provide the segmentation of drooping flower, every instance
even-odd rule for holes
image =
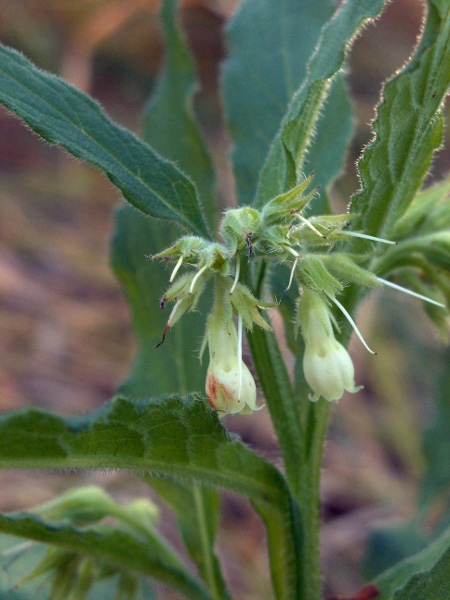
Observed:
[[[354,379],[354,367],[351,359],[346,349],[335,339],[329,311],[326,303],[319,294],[305,288],[299,301],[298,312],[298,317],[305,343],[305,350],[303,362],[304,377],[314,393],[309,397],[313,402],[322,397],[329,401],[339,400],[345,391],[355,393],[360,390],[362,386],[355,386]]]
[[[239,316],[239,335],[233,320],[231,304],[229,298],[228,286],[223,286],[220,281],[216,288],[216,297],[213,309],[208,318],[204,346],[208,345],[210,361],[206,378],[206,394],[209,402],[219,413],[220,417],[230,414],[240,413],[247,414],[259,409],[256,404],[257,395],[255,382],[252,375],[242,359],[242,320]]]

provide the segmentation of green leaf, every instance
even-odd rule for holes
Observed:
[[[235,145],[232,155],[239,199],[241,203],[248,203],[253,199],[259,174],[271,143],[279,127],[280,122],[294,93],[306,75],[306,64],[316,45],[322,27],[333,14],[335,3],[331,0],[305,0],[300,3],[296,0],[286,0],[281,3],[273,0],[247,0],[240,7],[227,28],[228,56],[223,69],[223,84],[228,126]]]
[[[190,232],[209,237],[208,231],[194,185],[191,180],[170,162],[162,158],[151,148],[127,130],[111,122],[96,102],[58,77],[40,70],[22,55],[14,50],[0,46],[0,102],[26,122],[29,127],[50,143],[58,144],[75,156],[91,163],[103,170],[131,204],[146,214],[163,219],[174,220]]]
[[[389,237],[397,219],[403,215],[419,190],[431,164],[434,152],[442,143],[443,120],[441,115],[443,103],[450,84],[450,8],[447,1],[430,0],[426,24],[420,44],[409,64],[385,85],[383,99],[378,108],[377,117],[373,124],[375,135],[374,141],[366,148],[358,165],[363,189],[352,199],[351,212],[363,214],[361,218],[351,222],[355,228],[363,228],[367,233],[385,238]]]
[[[218,213],[214,195],[215,185],[215,176],[212,163],[197,123],[195,119],[194,107],[195,93],[198,88],[194,64],[177,21],[177,10],[178,0],[165,0],[160,13],[165,41],[165,63],[143,118],[143,137],[157,152],[173,161],[195,181],[203,202],[203,206],[211,230],[215,230]]]
[[[439,229],[448,229],[450,225],[450,216],[448,208],[448,202],[450,195],[450,174],[445,179],[417,193],[417,194],[405,213],[396,223],[393,232],[393,237],[395,240],[419,234],[432,233]]]
[[[261,173],[255,203],[259,205],[295,185],[299,174],[304,167],[305,155],[323,104],[329,92],[332,80],[343,66],[346,53],[353,38],[367,20],[376,18],[387,0],[349,0],[340,6],[333,17],[324,27],[316,50],[307,66],[307,74],[301,86],[295,94],[283,119],[281,126],[272,143]]]
[[[345,79],[342,74],[338,74],[332,82],[326,105],[322,108],[313,136],[310,140],[308,150],[303,162],[303,169],[307,172],[314,171],[313,186],[320,186],[319,195],[315,197],[311,203],[308,216],[330,213],[327,195],[327,188],[343,169],[349,143],[353,130],[353,108],[348,95]]]
[[[275,592],[279,598],[296,597],[301,576],[298,561],[298,540],[300,536],[298,515],[284,480],[279,471],[234,438],[219,424],[215,410],[193,395],[185,400],[175,397],[138,403],[118,398],[95,414],[66,420],[44,412],[32,410],[5,415],[0,420],[0,468],[65,468],[127,469],[156,476],[171,476],[184,481],[198,482],[204,485],[222,486],[249,496],[267,526],[269,551]]]
[[[159,300],[164,291],[169,275],[161,263],[144,263],[143,254],[156,254],[179,236],[175,226],[166,226],[163,231],[159,222],[147,219],[144,224],[134,212],[124,207],[116,215],[116,230],[113,242],[113,265],[128,297],[138,342],[138,353],[131,376],[120,388],[123,393],[132,397],[147,397],[149,389],[158,394],[174,392],[183,393],[204,389],[206,365],[201,366],[197,354],[204,331],[208,303],[202,302],[197,313],[185,316],[169,333],[164,344],[156,350],[168,314],[159,309]],[[211,228],[215,229],[217,210],[214,195],[214,176],[213,167],[194,117],[193,102],[197,85],[194,66],[177,20],[177,0],[166,0],[160,10],[166,49],[165,62],[144,118],[144,137],[157,151],[173,160],[196,182],[204,203],[205,213]],[[217,490],[203,489],[196,483],[177,482],[169,479],[147,478],[148,482],[177,513],[179,527],[188,551],[199,567],[200,573],[215,598],[228,598],[214,549],[219,504]]]
[[[450,530],[447,530],[444,534],[425,549],[417,554],[402,561],[378,577],[373,581],[381,592],[376,600],[422,600],[435,599],[444,600],[450,598],[450,590],[448,577],[450,554]],[[412,595],[420,592],[420,595]]]
[[[48,600],[50,596],[50,589],[49,580],[42,577],[26,583],[22,583],[23,579],[42,561],[49,547],[48,545],[37,543],[11,536],[1,534],[0,539],[0,598],[7,600]],[[104,574],[101,579],[94,583],[87,596],[87,600],[103,600],[107,598],[117,598],[118,585],[117,576]],[[156,600],[156,595],[147,579],[142,578],[140,598],[147,600]]]
[[[421,600],[431,598],[438,598],[441,600],[450,600],[450,582],[449,578],[450,562],[450,549],[449,547],[440,560],[427,572],[414,575],[408,583],[400,590],[395,593],[394,600]]]
[[[32,544],[26,540],[18,540],[17,537],[0,535],[0,597],[10,600],[48,600],[49,594],[48,586],[41,581],[38,583],[34,582],[16,588],[17,583],[37,565],[43,557],[45,552],[45,547],[37,544]]]
[[[159,307],[160,299],[167,287],[170,274],[161,262],[146,262],[144,256],[156,254],[171,244],[180,234],[175,226],[142,218],[127,206],[117,211],[112,246],[112,263],[114,270],[124,289],[132,312],[133,324],[138,344],[138,351],[131,376],[120,388],[120,393],[136,399],[170,393],[186,393],[205,389],[206,365],[200,365],[197,352],[201,345],[208,305],[206,300],[201,302],[197,312],[187,315],[169,332],[163,345],[156,349],[156,345],[160,340],[171,309],[162,312]],[[157,151],[174,161],[197,182],[205,203],[205,207],[211,226],[215,220],[215,204],[213,195],[214,177],[211,163],[192,112],[193,94],[196,88],[194,67],[176,20],[177,0],[166,0],[163,5],[161,15],[166,45],[166,60],[144,118],[144,135]]]
[[[382,573],[394,565],[399,563],[406,558],[416,554],[422,550],[429,544],[432,539],[431,532],[426,530],[426,526],[421,520],[416,517],[408,521],[389,525],[376,529],[370,533],[367,543],[364,560],[364,570],[365,576],[371,579]]]
[[[130,377],[120,386],[119,392],[131,398],[142,399],[151,395],[156,397],[168,393],[184,393],[203,390],[205,385],[206,365],[201,365],[198,356],[204,330],[207,311],[207,299],[201,301],[197,312],[187,313],[168,333],[164,343],[159,348],[154,347],[160,342],[171,308],[160,309],[160,300],[167,288],[170,272],[162,262],[145,260],[146,255],[153,254],[170,243],[174,232],[173,227],[147,219],[142,219],[130,206],[122,206],[117,212],[115,218],[115,230],[112,242],[112,266],[125,291],[132,314],[133,327],[137,340],[138,350]]]
[[[153,540],[141,539],[124,532],[118,531],[106,532],[79,529],[67,524],[56,524],[46,522],[35,515],[24,513],[16,513],[8,515],[0,515],[0,531],[4,533],[30,539],[96,558],[113,566],[125,567],[163,582],[177,589],[187,597],[195,600],[200,599],[211,600],[211,596],[196,580],[187,568],[183,566],[155,535]]]

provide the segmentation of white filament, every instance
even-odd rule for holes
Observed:
[[[171,284],[175,278],[176,275],[182,263],[184,258],[182,254],[173,270],[169,280],[169,284]]]
[[[385,239],[376,237],[362,233],[358,232],[349,231],[345,231],[341,230],[340,233],[341,235],[357,237],[370,240],[379,242],[387,244],[395,245],[398,243],[395,241],[387,240]]]
[[[290,276],[288,285],[284,292],[287,292],[290,288],[292,283],[295,270],[299,260],[298,256],[294,261]]]
[[[208,267],[208,265],[204,265],[195,276],[192,281],[190,286],[189,293],[190,294],[192,294],[194,289],[195,284],[196,282],[202,274]]]
[[[236,286],[239,278],[240,270],[240,261],[238,257],[236,260],[236,265],[235,278],[232,286],[230,290],[230,296],[234,291]]]
[[[238,367],[239,379],[238,396],[238,400],[242,399],[241,398],[242,386],[242,342],[242,318],[239,314],[238,319]]]
[[[299,219],[321,238],[326,238],[326,236],[324,235],[319,231],[310,223],[308,219],[307,219],[301,215],[298,214],[297,217]]]
[[[168,319],[167,324],[168,327],[172,325],[171,324],[176,313],[182,301],[182,299],[179,299],[174,306],[170,314]]]
[[[379,277],[375,277],[375,279],[384,285],[405,293],[440,307],[445,308],[445,304],[439,302],[428,297],[398,285],[387,280],[383,279]]]
[[[296,259],[299,259],[300,257],[300,255],[290,246],[284,246],[285,250],[286,250],[292,254]]]
[[[376,355],[376,352],[372,351],[365,341],[363,337],[356,324],[348,312],[342,304],[333,296],[327,293],[326,293],[329,298],[335,303],[345,316],[354,330],[356,334],[364,346],[371,354]]]

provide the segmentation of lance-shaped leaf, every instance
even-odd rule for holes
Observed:
[[[210,486],[222,486],[248,496],[266,523],[273,582],[277,598],[295,598],[299,588],[301,575],[298,554],[299,524],[297,510],[292,501],[285,482],[278,470],[230,435],[219,423],[215,411],[194,395],[183,401],[178,397],[169,397],[159,402],[149,401],[137,403],[118,398],[94,415],[65,419],[37,410],[24,411],[3,416],[0,420],[0,467],[127,469],[156,476],[169,476]]]
[[[170,162],[157,154],[152,148],[125,129],[112,122],[95,101],[61,79],[36,67],[17,51],[0,45],[0,103],[26,122],[29,127],[50,143],[58,144],[76,157],[91,163],[100,168],[119,189],[130,203],[144,213],[156,217],[174,221],[189,231],[204,236],[209,235],[195,187],[191,180]]]
[[[156,254],[171,244],[180,234],[175,226],[142,218],[126,205],[117,211],[112,246],[112,266],[126,293],[132,314],[134,330],[139,345],[131,376],[120,388],[121,393],[134,398],[147,398],[150,389],[153,396],[177,392],[183,394],[204,389],[207,365],[200,365],[197,354],[204,331],[208,302],[201,301],[196,313],[185,315],[168,334],[163,345],[156,349],[170,312],[169,308],[162,312],[159,307],[160,300],[167,288],[170,273],[160,261],[147,262],[144,256]],[[205,203],[205,211],[212,227],[215,220],[215,204],[213,195],[214,177],[212,165],[196,123],[192,109],[193,95],[196,88],[195,70],[176,18],[177,0],[166,0],[162,6],[161,17],[166,46],[165,62],[144,117],[144,133],[146,140],[159,152],[175,162],[197,182]]]
[[[387,0],[349,0],[340,6],[333,17],[324,27],[317,48],[308,64],[306,77],[298,90],[293,97],[279,130],[274,139],[260,175],[258,190],[255,200],[256,205],[260,205],[269,199],[294,186],[297,182],[298,175],[304,167],[305,155],[323,104],[329,92],[332,80],[343,66],[346,53],[353,38],[367,20],[376,18]],[[335,118],[340,118],[340,114],[335,114]]]
[[[132,313],[133,329],[137,340],[138,348],[131,375],[119,388],[120,393],[132,398],[141,399],[149,395],[160,396],[167,393],[185,393],[204,389],[207,365],[199,363],[198,352],[204,332],[207,304],[201,300],[196,312],[185,314],[175,326],[169,329],[164,343],[160,347],[154,348],[160,341],[172,307],[161,310],[160,301],[168,286],[170,272],[162,262],[157,260],[149,261],[145,257],[153,254],[168,245],[174,232],[174,228],[148,219],[142,219],[130,206],[122,206],[116,213],[114,234],[112,242],[112,263],[115,273],[123,287]]]
[[[378,108],[377,117],[373,124],[375,138],[365,150],[359,165],[362,189],[352,200],[351,212],[363,214],[361,218],[352,222],[353,227],[364,229],[367,233],[385,238],[389,236],[396,220],[404,214],[420,188],[431,163],[435,151],[442,143],[443,120],[441,115],[443,103],[450,84],[450,7],[447,0],[430,0],[426,24],[419,47],[409,64],[385,85],[383,99]]]
[[[149,389],[159,394],[173,392],[186,393],[204,388],[206,365],[199,362],[197,353],[204,331],[207,307],[202,300],[198,312],[184,316],[169,333],[164,344],[156,349],[170,309],[164,312],[159,309],[159,301],[167,286],[169,273],[159,261],[147,262],[143,259],[145,254],[156,254],[176,239],[179,233],[174,225],[162,229],[160,222],[139,219],[139,215],[128,207],[123,207],[117,212],[113,242],[113,267],[125,290],[133,317],[134,329],[138,343],[138,352],[131,375],[121,387],[122,392],[133,398],[146,397]],[[165,0],[161,10],[161,18],[165,42],[165,62],[144,118],[144,137],[157,151],[173,160],[196,181],[204,202],[204,207],[210,226],[214,227],[216,216],[215,200],[213,195],[214,179],[213,168],[194,117],[193,96],[197,87],[194,67],[177,19],[177,0]],[[202,576],[215,598],[226,598],[227,594],[214,548],[219,506],[217,490],[203,488],[198,484],[148,477],[147,481],[176,512],[182,537]]]
[[[300,3],[296,0],[288,0],[282,3],[272,0],[247,0],[240,7],[227,28],[228,56],[223,69],[224,98],[229,129],[234,145],[232,155],[239,199],[241,203],[248,203],[253,199],[259,174],[272,141],[293,95],[306,75],[307,62],[315,47],[322,27],[333,14],[335,3],[330,0],[306,0]],[[339,135],[328,135],[329,145],[340,144],[345,147],[346,139],[342,142]],[[338,123],[350,130],[346,122],[348,111],[343,109]],[[338,150],[334,146],[335,156],[344,156],[344,149]],[[329,105],[334,110],[336,103]]]
[[[164,0],[160,14],[165,42],[165,61],[147,108],[143,117],[143,137],[156,151],[173,161],[195,181],[203,202],[203,206],[211,229],[215,228],[217,217],[217,207],[214,196],[215,180],[213,165],[195,117],[195,93],[199,90],[194,65],[178,22],[177,13],[178,0]]]

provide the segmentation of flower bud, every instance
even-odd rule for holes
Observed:
[[[258,210],[248,207],[242,207],[235,209],[228,209],[225,213],[220,226],[220,233],[230,249],[232,256],[241,250],[248,249],[250,253],[252,248],[252,243],[258,240],[261,232],[261,216]]]
[[[324,300],[317,294],[308,289],[304,289],[298,305],[298,317],[305,343],[305,350],[303,362],[304,377],[314,393],[309,397],[313,401],[317,401],[321,396],[329,401],[338,400],[342,397],[344,390],[354,393],[360,390],[362,386],[356,387],[354,381],[354,369],[352,361],[346,349],[335,339],[327,306]]]

